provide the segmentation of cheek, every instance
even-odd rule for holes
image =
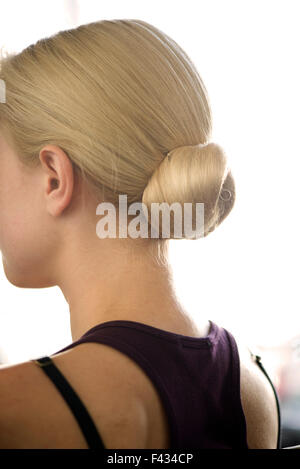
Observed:
[[[35,194],[15,188],[14,192],[8,191],[3,199],[0,197],[1,210],[0,217],[0,248],[2,253],[3,265],[5,273],[9,281],[17,286],[32,287],[38,286],[43,276],[43,269],[46,267],[45,260],[49,251],[49,244],[50,240],[47,234],[47,222],[46,214],[42,212],[41,202]],[[4,198],[6,203],[3,207]]]

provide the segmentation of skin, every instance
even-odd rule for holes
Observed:
[[[5,274],[7,278],[13,285],[24,288],[43,288],[58,285],[69,305],[71,332],[73,341],[79,339],[87,330],[100,323],[113,320],[130,320],[147,323],[156,327],[169,329],[179,327],[191,335],[193,329],[197,335],[195,327],[177,300],[173,286],[171,273],[167,267],[159,266],[150,255],[150,244],[148,239],[100,239],[96,234],[96,225],[100,217],[96,213],[96,207],[101,201],[93,195],[87,183],[74,169],[68,156],[60,147],[53,145],[44,145],[39,154],[40,165],[36,168],[25,167],[21,162],[7,139],[0,133],[0,246]]]

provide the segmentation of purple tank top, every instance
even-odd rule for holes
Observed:
[[[138,322],[126,320],[115,320],[99,324],[86,332],[81,338],[52,355],[57,354],[85,342],[94,342],[108,345],[127,355],[138,364],[153,382],[161,398],[168,420],[170,431],[170,449],[186,448],[195,449],[208,448],[233,449],[242,448],[247,449],[246,422],[241,402],[240,389],[240,362],[236,341],[230,332],[210,321],[210,333],[204,338],[195,338],[166,331]]]

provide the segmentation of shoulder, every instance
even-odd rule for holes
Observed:
[[[235,338],[238,346],[240,361],[240,376],[241,400],[246,420],[247,430],[247,441],[249,449],[275,449],[277,445],[278,429],[278,415],[275,395],[271,385],[267,378],[254,359],[251,355],[250,350],[244,342]]]
[[[15,365],[0,367],[0,449],[35,448],[68,448],[87,449],[87,444],[83,434],[71,410],[57,388],[43,371],[35,362],[29,361]],[[62,373],[81,400],[94,422],[106,448],[126,448],[131,438],[141,439],[136,443],[142,448],[145,443],[146,433],[144,409],[129,391],[131,385],[127,381],[125,372],[121,369],[116,360],[104,349],[101,357],[101,344],[83,344],[70,350],[50,357],[55,365]],[[95,359],[95,348],[88,345],[96,346],[97,359]],[[137,437],[136,428],[140,430]]]
[[[74,442],[79,443],[81,449],[86,447],[84,437],[79,432],[72,416],[60,395],[48,378],[35,363],[30,361],[11,366],[0,367],[0,449],[8,449],[69,448],[74,448]]]

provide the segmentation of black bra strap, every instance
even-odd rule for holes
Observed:
[[[43,357],[30,361],[37,363],[43,370],[55,385],[65,399],[74,415],[86,439],[89,449],[105,449],[103,442],[96,428],[94,423],[79,397],[75,392],[49,356],[43,356]]]
[[[278,429],[277,448],[275,449],[281,449],[281,417],[279,399],[275,388],[271,380],[262,364],[260,355],[253,354],[250,350],[251,355],[254,357],[256,362],[265,375],[269,381],[273,389],[276,401],[278,417]]]

